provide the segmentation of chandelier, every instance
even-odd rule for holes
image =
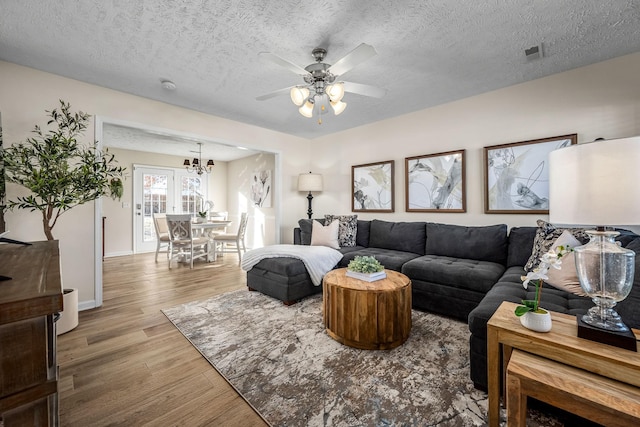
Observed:
[[[215,164],[213,160],[209,159],[206,163],[206,166],[203,166],[201,149],[203,143],[198,142],[198,158],[194,158],[190,163],[189,159],[184,160],[183,164],[189,173],[196,173],[199,175],[212,172],[212,168]]]

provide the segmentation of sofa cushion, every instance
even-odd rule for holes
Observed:
[[[347,252],[343,252],[343,257],[339,264],[340,267],[347,267],[350,261],[354,259],[357,256],[374,256],[384,267],[386,269],[394,270],[400,272],[403,264],[419,256],[415,253],[370,247]]]
[[[357,215],[333,215],[327,214],[325,217],[325,223],[329,223],[335,220],[339,220],[338,242],[340,247],[351,247],[356,246],[357,220]]]
[[[588,236],[583,228],[561,228],[554,225],[543,220],[538,220],[537,223],[538,227],[534,241],[531,255],[525,265],[525,271],[532,271],[540,263],[540,257],[550,250],[553,243],[562,233],[564,230],[568,230],[582,245],[590,241]]]
[[[461,289],[466,289],[484,293],[488,292],[505,271],[505,267],[501,264],[487,261],[476,260],[434,255],[425,255],[412,260],[403,265],[401,272],[412,279],[449,286]]]
[[[425,255],[426,229],[425,222],[391,222],[373,219],[371,222],[370,228],[369,247],[387,249],[406,252],[411,252],[421,255]]]
[[[522,285],[521,276],[525,274],[523,267],[509,267],[500,279],[485,296],[480,303],[470,314],[468,319],[470,332],[475,336],[486,338],[486,323],[503,301],[507,301],[520,304],[523,299],[535,299],[535,286],[530,286],[525,290]],[[546,309],[562,313],[566,313],[574,315],[583,314],[594,305],[590,299],[562,291],[545,284],[542,289],[540,306]]]
[[[478,260],[505,264],[507,260],[508,239],[507,232],[507,226],[504,224],[488,226],[479,226],[473,227],[456,225],[433,223],[428,222],[426,226],[426,254],[458,258]]]
[[[508,250],[507,267],[520,266],[524,266],[527,262],[532,253],[533,243],[537,231],[537,227],[529,226],[527,227],[514,227],[509,231],[508,242]]]
[[[339,249],[340,247],[338,239],[339,231],[339,222],[337,219],[325,225],[317,221],[313,221],[311,240],[311,246],[326,246],[335,249]]]
[[[636,253],[635,262],[634,283],[629,295],[622,301],[616,305],[615,309],[621,317],[626,325],[636,329],[640,328],[640,237],[636,237],[635,239],[625,246],[628,249],[632,250]]]
[[[365,220],[358,220],[357,223],[356,246],[368,247],[369,243],[370,229],[371,221]]]
[[[313,222],[313,219],[301,219],[297,222],[300,228],[300,244],[305,245],[311,245],[311,238]],[[315,221],[325,224],[324,218],[322,219],[315,219]]]

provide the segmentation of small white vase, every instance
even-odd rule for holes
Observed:
[[[544,313],[539,313],[531,311],[526,313],[520,317],[520,322],[524,327],[537,332],[547,332],[551,330],[552,326],[552,322],[550,313],[547,310],[539,309],[544,311]]]

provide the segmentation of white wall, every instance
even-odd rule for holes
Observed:
[[[221,118],[65,78],[0,60],[0,110],[2,114],[4,142],[7,146],[27,139],[35,124],[46,125],[45,111],[57,107],[59,98],[69,102],[73,110],[81,110],[93,115],[112,119],[145,124],[152,127],[174,129],[180,132],[199,135],[221,142],[283,153],[281,157],[282,183],[278,185],[283,189],[279,202],[284,206],[279,231],[282,238],[290,239],[290,231],[304,214],[304,206],[299,204],[300,198],[297,192],[291,190],[299,173],[309,168],[309,141],[277,132]],[[91,307],[96,297],[94,292],[95,274],[94,203],[75,208],[62,216],[54,230],[54,236],[60,240],[63,278],[64,286],[78,288],[81,308]],[[30,241],[44,239],[40,214],[26,211],[14,211],[7,214],[6,219],[11,238]],[[88,142],[93,140],[95,130],[92,124],[86,133],[84,140]],[[8,198],[14,197],[20,190],[14,186],[7,186]]]
[[[395,214],[358,214],[359,218],[416,221],[422,220],[470,225],[505,223],[511,226],[535,224],[536,219],[548,216],[521,214],[484,214],[483,147],[500,144],[577,133],[579,142],[592,141],[598,137],[610,139],[640,135],[640,53],[622,57],[518,85],[353,129],[314,140],[310,148],[314,171],[324,174],[325,190],[314,198],[314,218],[329,213],[342,214],[351,212],[351,166],[395,159]],[[405,213],[405,157],[443,152],[466,148],[466,177],[467,213]]]
[[[255,248],[275,243],[276,205],[281,189],[277,182],[275,171],[276,160],[274,154],[268,153],[261,153],[228,163],[227,177],[228,185],[228,197],[227,201],[230,218],[234,223],[230,226],[231,232],[236,231],[241,212],[247,212],[249,217],[245,239],[246,244],[248,248]],[[270,193],[271,200],[270,207],[259,207],[252,203],[250,194],[254,173],[270,169],[272,178]],[[292,228],[297,224],[293,224],[290,228],[282,230],[286,234],[291,234]]]

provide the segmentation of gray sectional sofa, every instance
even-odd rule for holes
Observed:
[[[436,313],[468,322],[471,333],[470,342],[471,378],[477,388],[486,389],[487,384],[486,361],[486,323],[503,301],[519,302],[523,299],[533,299],[534,287],[524,290],[520,277],[525,274],[524,267],[532,253],[537,227],[515,227],[508,231],[505,224],[473,227],[425,222],[391,222],[379,220],[357,220],[356,246],[339,248],[344,257],[335,268],[344,267],[357,255],[373,255],[388,269],[400,271],[412,280],[412,301],[414,309]],[[290,303],[323,290],[313,285],[302,261],[290,258],[263,259],[247,273],[247,284],[250,288]],[[637,252],[635,280],[631,295],[618,305],[618,311],[627,325],[640,329],[640,236],[623,230],[618,240],[622,245]],[[585,313],[593,304],[591,300],[545,285],[541,305],[549,310],[577,315]],[[294,232],[294,243],[309,245],[311,241],[312,221],[303,218]]]

